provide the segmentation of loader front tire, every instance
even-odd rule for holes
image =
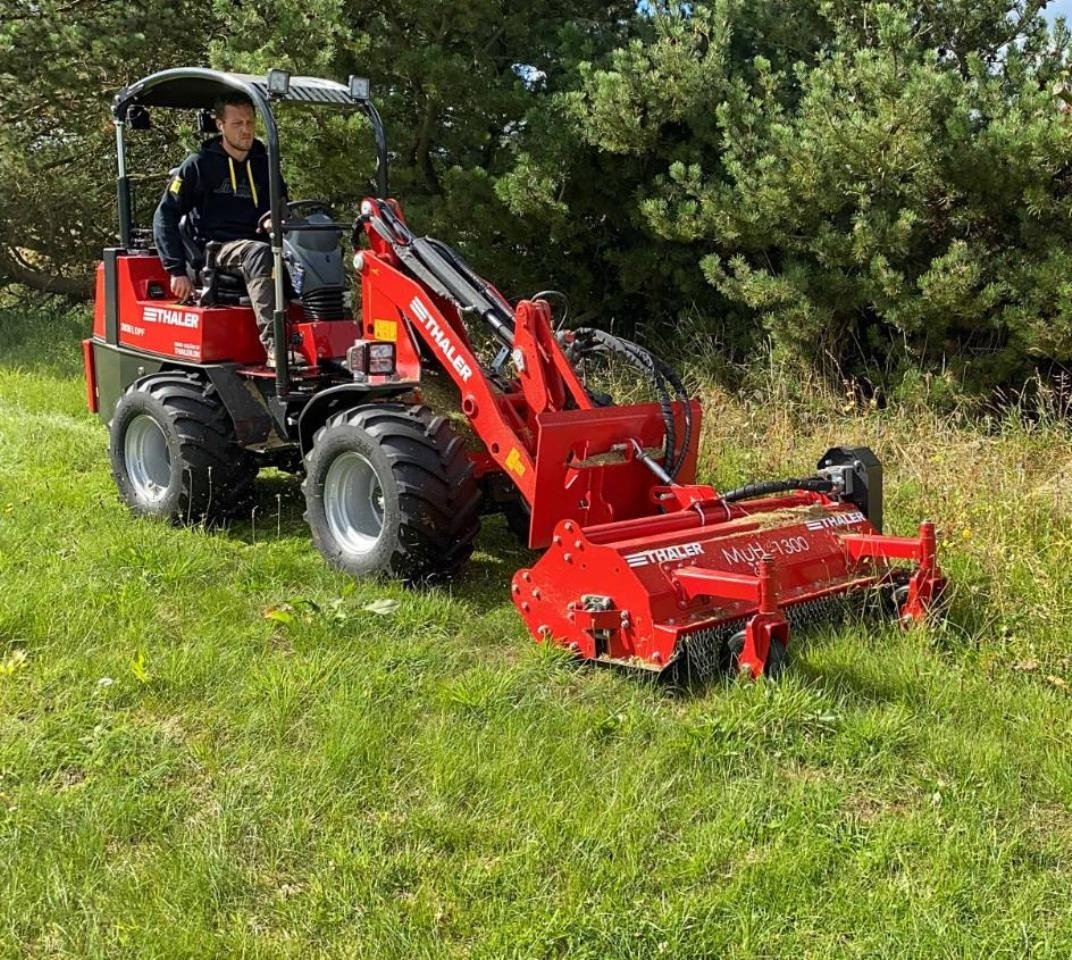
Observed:
[[[109,451],[113,475],[122,499],[136,515],[162,519],[175,523],[216,523],[235,515],[251,498],[257,467],[255,460],[236,443],[232,422],[213,385],[194,374],[167,372],[147,376],[133,383],[119,401],[109,426]]]
[[[306,460],[306,478],[303,485],[307,509],[305,515],[316,547],[330,564],[354,577],[382,576],[412,584],[452,578],[470,556],[479,526],[478,509],[480,494],[464,444],[445,418],[424,407],[379,402],[334,414],[316,434]]]

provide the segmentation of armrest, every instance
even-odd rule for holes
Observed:
[[[208,241],[204,247],[204,268],[211,270],[216,268],[216,261],[218,253],[222,246],[222,241]]]

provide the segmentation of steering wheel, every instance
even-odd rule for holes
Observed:
[[[330,202],[322,199],[312,198],[296,201],[289,201],[285,207],[285,220],[289,225],[289,230],[317,230],[330,228],[328,224],[308,223],[309,216],[316,215],[325,216],[335,228],[342,232],[342,228],[336,224],[333,210]],[[258,229],[270,234],[270,214],[265,214],[261,219]]]
[[[311,214],[322,213],[334,220],[334,212],[330,202],[322,199],[312,198],[288,202],[286,206],[288,220],[292,218],[304,218]]]

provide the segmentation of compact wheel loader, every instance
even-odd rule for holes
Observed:
[[[513,602],[535,638],[564,645],[579,657],[661,671],[684,659],[759,676],[782,669],[792,624],[816,618],[833,602],[863,593],[884,595],[893,614],[913,620],[926,617],[944,587],[931,523],[909,538],[882,534],[882,468],[870,449],[835,446],[822,455],[813,476],[754,484],[723,493],[695,481],[701,410],[670,367],[639,345],[597,329],[555,330],[548,292],[512,304],[444,242],[414,234],[389,189],[385,131],[364,78],[351,77],[347,85],[271,70],[265,78],[191,68],[158,72],[119,91],[113,105],[118,157],[119,246],[107,249],[98,270],[94,334],[83,343],[88,405],[109,425],[111,466],[121,495],[134,513],[178,523],[216,521],[244,510],[258,469],[271,465],[302,473],[307,519],[315,545],[331,564],[355,576],[381,575],[415,584],[454,576],[470,555],[482,512],[500,511],[540,557],[512,578]],[[192,302],[175,302],[150,232],[135,226],[125,154],[126,132],[144,128],[157,108],[205,109],[230,90],[245,93],[255,105],[266,138],[271,191],[270,240],[275,279],[274,366],[267,361],[241,279],[216,268],[213,246],[186,232],[196,291]],[[283,204],[279,138],[272,107],[284,102],[362,111],[372,128],[377,156],[375,187],[352,222],[336,220],[323,200]],[[600,357],[615,357],[650,385],[657,402],[616,406],[578,373]],[[348,308],[340,241],[351,240],[358,312]],[[429,381],[446,383],[458,409],[430,406]]]

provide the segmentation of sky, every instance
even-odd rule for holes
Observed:
[[[1072,0],[1054,0],[1046,6],[1045,12],[1048,18],[1052,20],[1058,16],[1063,16],[1072,24]]]

